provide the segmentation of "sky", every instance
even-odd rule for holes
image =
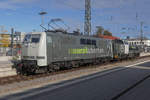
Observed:
[[[5,27],[6,30],[11,30],[9,29],[13,28],[17,31],[26,32],[30,32],[34,30],[38,31],[42,30],[40,26],[41,22],[41,17],[38,12],[45,11],[48,13],[44,16],[44,23],[46,28],[48,23],[51,19],[57,18],[61,18],[70,28],[69,32],[70,31],[76,30],[77,28],[81,30],[83,33],[84,29],[84,0],[0,0],[0,25]],[[96,30],[96,26],[101,26],[113,33],[114,36],[118,36],[119,37],[124,38],[127,36],[134,37],[138,37],[140,34],[140,23],[143,22],[143,30],[144,36],[149,37],[150,39],[150,15],[149,11],[150,7],[150,0],[91,0],[92,22],[92,34],[94,34]],[[63,24],[59,23],[62,27],[66,28]]]

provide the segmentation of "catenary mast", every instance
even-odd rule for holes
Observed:
[[[84,34],[87,35],[91,35],[91,0],[85,0],[85,17],[84,30]]]

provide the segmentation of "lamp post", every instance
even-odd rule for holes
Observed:
[[[44,15],[46,15],[48,13],[43,11],[38,14],[41,15],[41,25],[44,25]]]
[[[141,43],[143,40],[143,22],[139,23],[141,24]]]
[[[13,53],[14,41],[14,28],[11,28],[11,53],[12,57],[14,54]]]

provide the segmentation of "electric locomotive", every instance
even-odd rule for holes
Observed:
[[[104,39],[81,35],[72,35],[67,33],[67,34],[61,31],[49,31],[45,32],[33,32],[25,36],[24,42],[22,46],[21,63],[20,63],[18,68],[18,72],[25,73],[34,73],[38,70],[44,69],[42,70],[49,71],[58,70],[65,67],[76,67],[80,65],[86,64],[95,63],[108,60],[112,60],[113,58],[112,40]]]
[[[108,61],[116,59],[121,59],[128,58],[130,54],[133,58],[134,55],[131,54],[135,53],[132,49],[132,53],[130,50],[128,44],[121,40],[112,40],[95,37],[90,36],[70,34],[62,31],[47,31],[45,32],[33,32],[29,34],[26,34],[22,47],[21,61],[17,66],[17,72],[21,74],[24,74],[35,73],[39,71],[50,72],[54,71],[59,70],[62,68],[68,68],[77,67],[81,65],[88,64],[94,64],[99,63],[104,61]],[[136,52],[137,57],[138,53],[139,52]]]

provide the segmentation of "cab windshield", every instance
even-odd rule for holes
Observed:
[[[24,43],[39,43],[41,35],[39,34],[26,34],[24,39]]]
[[[33,34],[31,37],[31,43],[39,43],[40,39],[40,34]]]

